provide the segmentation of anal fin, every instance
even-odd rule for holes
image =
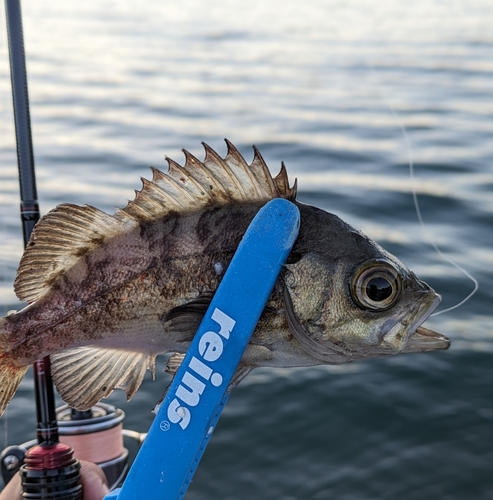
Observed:
[[[140,387],[146,371],[149,367],[154,377],[155,363],[155,355],[153,354],[112,349],[89,347],[79,347],[51,355],[52,375],[55,385],[63,400],[70,406],[79,410],[88,410],[101,399],[109,396],[115,388],[123,389],[126,393],[128,401]]]

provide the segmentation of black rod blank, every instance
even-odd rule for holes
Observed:
[[[24,244],[27,245],[33,229],[40,216],[37,195],[29,105],[21,10],[20,0],[5,0],[11,72],[13,102],[17,149],[21,204],[21,215],[24,239]],[[49,357],[35,363],[34,368],[37,419],[38,423],[38,441],[42,444],[50,444],[58,441],[58,430],[56,420],[53,383],[51,379]]]
[[[21,216],[23,228],[24,244],[27,245],[31,232],[40,216],[37,195],[35,176],[33,148],[29,107],[27,79],[20,0],[5,0],[10,60],[12,90],[17,148],[17,152],[20,188],[21,202]]]

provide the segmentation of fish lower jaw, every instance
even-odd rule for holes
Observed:
[[[438,350],[447,350],[450,346],[450,340],[447,336],[421,326],[416,329],[416,330],[411,336],[404,352],[422,352]]]
[[[416,352],[424,352],[438,350],[444,350],[450,348],[450,339],[444,335],[421,326],[415,327],[414,332],[412,328],[406,330],[405,326],[400,323],[396,323],[384,336],[382,340],[382,344],[393,351],[405,353]]]

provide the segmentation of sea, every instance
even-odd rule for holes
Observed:
[[[255,144],[274,173],[284,160],[291,179],[298,178],[300,200],[336,214],[392,252],[443,297],[440,310],[456,305],[471,293],[475,285],[459,267],[478,280],[479,291],[462,306],[431,318],[426,325],[451,337],[451,348],[444,352],[398,356],[335,366],[256,370],[234,390],[187,493],[186,500],[428,500],[493,500],[493,2],[489,0],[305,0],[219,0],[143,1],[105,0],[23,0],[24,33],[38,193],[43,215],[59,203],[90,204],[111,213],[131,200],[152,166],[166,170],[165,155],[183,164],[182,147],[203,159],[202,140],[224,155],[227,137],[250,162]],[[0,8],[0,314],[22,307],[12,289],[23,249],[5,15]],[[23,442],[36,436],[32,376],[28,374],[0,423],[0,447]],[[156,382],[148,378],[129,404],[118,390],[107,401],[126,411],[125,427],[145,433],[153,418],[151,410],[169,382],[160,358]],[[419,222],[413,194],[417,197],[423,225]]]

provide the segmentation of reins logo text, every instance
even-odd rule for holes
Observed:
[[[219,326],[219,332],[208,331],[200,336],[198,348],[200,358],[193,356],[181,381],[174,398],[168,407],[167,414],[169,421],[175,424],[179,424],[182,429],[186,429],[191,419],[191,408],[195,407],[200,403],[200,399],[208,383],[218,388],[224,380],[221,374],[214,371],[207,363],[212,363],[220,358],[224,348],[223,339],[228,339],[236,321],[216,307],[211,317]]]

